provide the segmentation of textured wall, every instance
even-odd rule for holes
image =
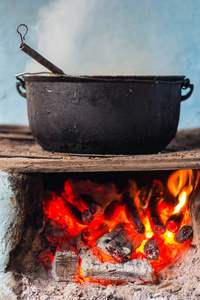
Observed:
[[[25,0],[17,1],[19,0],[0,0],[0,18],[1,22],[0,31],[0,124],[28,124],[26,102],[16,91],[15,84],[15,75],[24,71],[25,65],[29,59],[26,55],[22,55],[18,47],[20,43],[20,38],[16,31],[17,26],[21,23],[25,23],[30,27],[34,25],[37,19],[38,5],[41,6],[50,1],[47,0],[35,1]]]
[[[22,235],[23,230],[23,226],[25,217],[23,196],[19,192],[14,191],[13,187],[10,181],[11,176],[7,173],[0,170],[0,299],[8,299],[13,300],[17,299],[17,298],[12,291],[12,288],[15,284],[11,273],[9,272],[5,274],[6,269],[8,265],[10,256],[10,252],[14,249],[19,242]]]
[[[0,16],[1,20],[0,37],[0,123],[28,124],[25,100],[16,94],[14,74],[25,71],[40,71],[41,68],[18,49],[19,37],[16,32],[16,28],[19,23],[26,23],[29,27],[29,33],[25,42],[40,51],[43,55],[63,69],[67,74],[120,74],[183,74],[190,78],[195,85],[195,90],[191,98],[181,105],[181,115],[179,128],[189,128],[200,127],[200,91],[199,87],[200,81],[200,0],[169,0],[165,1],[155,0],[120,0],[75,0],[50,0],[34,1],[0,0]]]
[[[16,272],[23,273],[27,270],[33,269],[35,265],[30,251],[33,246],[33,242],[43,227],[43,217],[42,208],[43,190],[42,177],[37,174],[12,174],[0,170],[0,299],[11,299],[9,300],[18,299],[13,292],[13,287],[15,292],[19,291],[21,288],[20,282],[13,280],[12,271]]]
[[[24,202],[25,193],[23,189],[22,190],[23,180],[24,180],[23,175],[18,175],[19,184],[18,185],[11,183],[11,178],[9,174],[0,170],[0,221],[1,219],[0,226],[0,273],[5,271],[9,261],[9,254],[16,246],[18,244],[23,232],[23,226],[25,218],[25,200]],[[13,182],[14,177],[12,177]]]

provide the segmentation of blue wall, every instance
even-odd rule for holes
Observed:
[[[0,0],[0,18],[1,22],[0,31],[0,124],[28,124],[26,106],[26,100],[20,97],[16,92],[14,75],[24,71],[40,71],[40,66],[31,60],[17,48],[20,42],[16,29],[20,23],[26,23],[29,27],[29,33],[26,39],[27,43],[60,67],[68,74],[172,74],[183,74],[190,78],[191,82],[195,84],[195,90],[190,99],[181,104],[181,112],[179,128],[191,128],[200,127],[200,4],[200,0],[139,0],[48,0],[33,1],[27,0]]]
[[[34,25],[37,20],[38,4],[42,5],[50,1],[44,0],[39,1],[21,0],[22,1],[14,0],[0,0],[0,49],[0,124],[20,124],[24,125],[28,124],[26,104],[26,100],[20,96],[16,91],[15,84],[15,74],[19,73],[24,71],[25,65],[29,59],[26,55],[19,55],[20,51],[18,47],[20,43],[20,38],[16,31],[17,26],[21,23],[27,23],[30,27]]]

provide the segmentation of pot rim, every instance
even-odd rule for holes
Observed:
[[[152,82],[156,83],[160,82],[173,83],[182,83],[185,77],[185,75],[66,75],[44,72],[41,72],[37,73],[23,73],[15,75],[17,77],[15,78],[22,77],[23,77],[25,81],[38,81],[42,82],[51,81],[57,82],[55,81],[68,82],[81,82],[79,81],[85,82],[83,81],[90,82]]]

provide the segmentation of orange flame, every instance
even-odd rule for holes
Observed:
[[[173,213],[178,213],[181,209],[182,208],[183,208],[186,203],[187,197],[188,196],[186,191],[182,191],[179,196],[178,199],[179,199],[179,203],[175,206]]]
[[[52,192],[47,193],[43,202],[46,228],[45,233],[52,246],[59,247],[59,252],[66,246],[74,245],[76,238],[81,236],[84,246],[92,248],[94,255],[97,256],[102,263],[108,261],[112,263],[116,263],[115,258],[109,255],[96,247],[97,240],[106,233],[111,232],[118,224],[123,223],[127,236],[131,239],[133,244],[137,239],[137,247],[132,254],[131,259],[145,257],[144,247],[148,241],[155,237],[151,224],[149,214],[147,213],[150,190],[145,191],[143,186],[140,191],[134,181],[130,181],[131,187],[131,196],[136,206],[141,220],[145,228],[145,234],[139,234],[127,217],[124,203],[122,203],[122,193],[118,192],[114,184],[107,184],[105,187],[101,184],[91,183],[88,181],[75,182],[71,179],[66,181],[65,186],[65,192],[61,191],[59,195]],[[165,197],[165,189],[160,200],[156,198],[156,209],[165,227],[165,225],[170,217],[183,211],[183,216],[181,220],[180,229],[185,225],[189,225],[189,200],[195,186],[195,178],[192,170],[180,170],[172,173],[169,177],[165,188],[169,192]],[[158,271],[165,266],[169,266],[176,258],[178,254],[187,249],[190,245],[190,240],[183,243],[178,243],[175,238],[176,234],[166,229],[165,233],[158,237],[162,240],[159,257],[153,261],[151,263],[155,271]],[[87,205],[81,206],[79,199],[81,193],[88,193],[94,197],[94,201],[103,207],[104,211],[112,201],[115,201],[113,208],[117,207],[119,201],[121,211],[117,208],[116,212],[109,211],[109,217],[111,214],[111,219],[106,218],[104,214],[94,216],[89,225],[79,222],[80,219],[75,217],[73,209],[81,215],[87,207]],[[87,281],[102,282],[89,278],[83,278],[80,260],[79,269],[79,275],[75,278],[79,282]],[[72,204],[72,212],[65,204],[66,200]],[[40,258],[41,263],[46,254],[41,254]],[[139,198],[142,193],[142,200]],[[98,196],[101,192],[102,197]],[[114,217],[112,220],[112,213]],[[147,197],[145,200],[144,195]]]
[[[168,179],[167,186],[172,195],[176,196],[174,197],[178,196],[184,187],[187,187],[188,190],[186,191],[190,194],[192,192],[194,184],[194,180],[193,171],[191,170],[178,170],[180,171],[176,171],[171,174]]]

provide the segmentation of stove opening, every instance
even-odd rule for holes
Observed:
[[[39,263],[57,280],[74,280],[78,282],[90,281],[105,284],[113,283],[136,282],[151,283],[162,280],[163,270],[168,270],[188,252],[191,247],[193,236],[193,227],[191,219],[190,209],[194,193],[198,182],[199,172],[190,170],[179,170],[171,172],[139,172],[107,173],[62,174],[54,176],[50,174],[44,176],[44,194],[43,201],[44,223],[43,229],[39,235],[41,244],[45,246],[38,255]]]

